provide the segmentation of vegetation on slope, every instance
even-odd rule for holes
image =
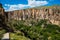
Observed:
[[[24,25],[24,21],[19,21],[15,23],[13,23],[13,26],[15,30],[15,31],[14,35],[15,34],[18,32],[23,32],[19,34],[19,35],[23,34],[21,35],[23,36],[30,39],[31,40],[60,40],[60,27],[56,25],[49,23],[47,23],[47,20],[41,20],[34,26],[30,26]],[[16,39],[13,37],[12,37],[12,38]],[[17,31],[17,32],[16,33],[16,31]]]
[[[47,8],[54,8],[55,7],[60,8],[60,5],[52,5],[50,6],[41,6],[33,7],[36,9]]]

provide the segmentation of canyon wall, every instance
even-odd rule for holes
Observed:
[[[40,8],[36,9],[38,8],[31,8],[19,10],[12,11],[6,12],[5,13],[3,8],[0,8],[0,14],[2,14],[3,16],[3,14],[7,16],[4,16],[8,18],[8,20],[16,19],[14,20],[29,20],[34,19],[32,20],[37,20],[37,21],[41,19],[47,19],[53,24],[60,25],[60,6],[58,7],[53,6],[55,7],[51,8],[53,7],[48,8],[44,7]]]
[[[0,14],[4,15],[2,14],[4,14],[4,9],[2,8],[0,8]]]
[[[8,12],[8,15],[10,19],[23,20],[34,19],[34,20],[47,19],[53,24],[55,24],[59,25],[60,23],[60,7],[54,7],[52,8],[39,8],[41,9],[32,8],[20,10],[16,10],[11,12]]]
[[[0,14],[4,15],[6,19],[5,20],[7,21],[12,19],[19,20],[32,20],[30,19],[37,21],[39,21],[41,19],[45,19],[49,20],[52,24],[55,24],[60,25],[60,6],[54,6],[46,7],[42,7],[38,8],[40,7],[34,8],[30,8],[26,9],[18,10],[13,11],[5,12],[2,6],[2,4],[0,4]]]

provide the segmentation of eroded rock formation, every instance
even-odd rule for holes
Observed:
[[[8,16],[5,16],[9,19],[8,20],[14,19],[19,20],[28,20],[32,19],[37,20],[44,19],[48,19],[52,24],[56,24],[59,25],[60,23],[60,6],[55,6],[51,7],[46,7],[36,8],[32,8],[19,10],[12,11],[8,12],[4,12],[4,9],[0,8],[1,12],[0,13],[4,14],[3,13],[6,15]]]
[[[10,12],[8,12],[9,18],[15,19],[18,20],[23,20],[32,19],[37,20],[44,19],[48,19],[52,24],[56,24],[59,25],[60,23],[60,17],[59,19],[60,15],[60,7],[55,6],[53,7],[47,8],[43,7],[39,9],[35,8],[24,9],[22,10],[17,10]]]

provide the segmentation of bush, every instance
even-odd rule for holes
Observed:
[[[1,29],[0,32],[0,40],[3,36],[3,35],[6,31],[3,29]]]
[[[15,33],[10,33],[10,40],[30,40],[30,39],[24,36],[18,35]]]

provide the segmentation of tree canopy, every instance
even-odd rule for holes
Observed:
[[[0,8],[3,8],[1,2],[0,4]]]

